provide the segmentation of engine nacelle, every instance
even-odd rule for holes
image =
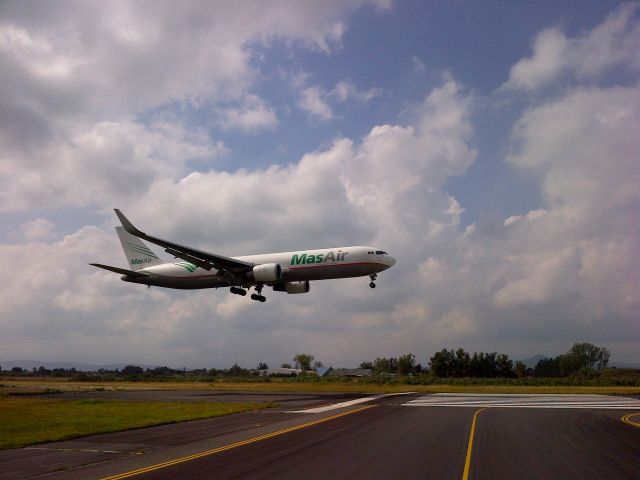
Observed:
[[[310,289],[310,285],[309,281],[301,281],[297,282],[286,282],[281,284],[277,284],[273,286],[273,290],[276,291],[286,292],[288,294],[295,294],[308,293]]]
[[[268,283],[275,282],[279,281],[282,277],[282,269],[280,265],[276,263],[270,263],[268,264],[263,264],[253,267],[252,271],[250,275],[254,281]]]

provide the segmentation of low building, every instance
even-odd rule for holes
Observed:
[[[300,369],[290,368],[272,368],[266,369],[256,370],[256,373],[261,376],[297,376],[304,372]]]

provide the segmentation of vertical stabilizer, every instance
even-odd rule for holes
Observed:
[[[129,266],[132,270],[136,271],[143,268],[163,263],[139,238],[129,234],[122,226],[117,226],[116,230],[122,245]]]

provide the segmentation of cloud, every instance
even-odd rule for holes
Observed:
[[[376,87],[366,90],[359,89],[350,81],[344,80],[337,82],[334,88],[328,91],[318,86],[304,87],[309,76],[298,74],[291,79],[292,85],[302,87],[300,95],[299,107],[305,111],[315,117],[324,121],[328,121],[334,117],[333,111],[329,103],[332,100],[342,103],[353,102],[364,104],[371,102],[374,99],[380,97],[383,93],[382,89]]]
[[[305,111],[322,120],[330,120],[333,116],[332,110],[322,97],[325,95],[319,87],[307,87],[301,93],[301,97],[298,105]]]
[[[340,101],[341,103],[352,99],[359,102],[367,103],[383,94],[382,89],[376,87],[368,90],[359,90],[352,82],[343,80],[337,83],[333,90],[328,94]]]
[[[7,150],[2,155],[3,161],[0,167],[0,210],[8,211],[39,207],[58,207],[70,205],[113,204],[114,200],[124,201],[146,190],[158,179],[179,176],[186,161],[203,159],[212,160],[226,151],[222,142],[214,142],[202,128],[188,129],[183,125],[167,120],[159,120],[147,125],[127,119],[116,121],[104,121],[93,124],[88,130],[83,127],[69,131],[67,138],[57,138],[47,143],[35,158],[32,153],[15,148]]]
[[[589,303],[590,294],[600,296],[606,289],[609,296],[619,298],[616,310],[631,308],[635,294],[619,297],[619,290],[629,272],[626,267],[618,272],[619,278],[609,286],[596,278],[603,275],[610,279],[625,261],[621,260],[637,245],[634,216],[640,205],[640,195],[635,187],[640,181],[636,158],[639,145],[635,132],[640,124],[640,92],[638,88],[618,88],[604,89],[578,89],[555,102],[538,107],[525,113],[514,127],[514,150],[508,159],[511,163],[534,172],[540,177],[546,205],[544,211],[536,210],[526,215],[527,223],[518,218],[507,219],[505,225],[514,229],[513,234],[522,237],[525,247],[517,259],[524,277],[504,287],[496,298],[502,304],[511,292],[518,291],[517,298],[525,298],[527,294],[533,298],[548,299],[567,285],[573,285],[582,302]],[[588,278],[583,275],[585,258],[594,258],[594,252],[608,249],[612,243],[621,243],[620,258],[614,260],[609,252],[611,266],[597,273],[591,268]],[[626,262],[630,268],[640,267],[632,255]],[[555,271],[571,272],[571,278],[558,277]],[[636,282],[629,288],[636,290],[640,285]],[[574,259],[568,264],[561,259]]]
[[[221,111],[222,120],[219,122],[222,127],[226,129],[236,128],[248,132],[255,132],[266,129],[274,129],[278,124],[278,120],[274,110],[267,105],[263,100],[254,95],[248,95],[238,108],[229,108]]]
[[[388,8],[388,2],[287,2],[275,0],[265,9],[263,2],[203,6],[200,2],[134,3],[112,2],[99,7],[75,1],[59,2],[55,7],[44,2],[33,8],[13,2],[0,6],[0,68],[3,72],[3,94],[0,100],[0,209],[7,212],[35,207],[92,204],[144,190],[158,177],[178,177],[186,160],[206,158],[208,162],[224,152],[224,145],[202,126],[192,123],[204,110],[213,109],[220,126],[250,132],[276,127],[278,121],[273,109],[252,91],[258,75],[251,58],[251,46],[281,39],[328,52],[339,47],[349,13],[365,3],[380,9]],[[262,15],[246,15],[249,10],[260,10]],[[323,108],[310,97],[311,107]]]
[[[42,218],[36,218],[38,219],[21,224],[18,232],[13,232],[9,233],[8,237],[10,240],[30,242],[46,241],[51,239],[54,236],[56,227],[54,223]]]
[[[413,66],[413,68],[417,71],[422,72],[426,71],[426,66],[422,60],[416,55],[411,56],[411,62]]]
[[[638,4],[628,3],[622,5],[608,16],[604,21],[593,29],[574,38],[567,38],[559,27],[545,29],[536,36],[533,46],[533,56],[522,59],[512,66],[508,81],[503,85],[502,89],[533,91],[543,87],[565,74],[570,74],[582,79],[598,77],[606,71],[616,67],[621,67],[637,72],[640,68],[640,22],[634,17],[638,9]]]
[[[536,38],[533,47],[534,53],[532,57],[523,59],[511,67],[510,77],[506,85],[508,87],[528,90],[532,90],[543,84],[548,82],[556,77],[565,67],[565,52],[569,43],[559,28],[551,28],[539,33]]]

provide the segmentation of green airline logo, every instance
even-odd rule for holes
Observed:
[[[291,265],[298,265],[315,264],[331,262],[337,262],[344,261],[345,257],[348,253],[340,251],[336,252],[331,251],[326,254],[320,254],[314,255],[306,252],[293,255],[291,259]]]
[[[189,262],[183,261],[182,262],[178,262],[174,263],[176,265],[184,268],[191,273],[195,271],[197,268],[197,266]]]

